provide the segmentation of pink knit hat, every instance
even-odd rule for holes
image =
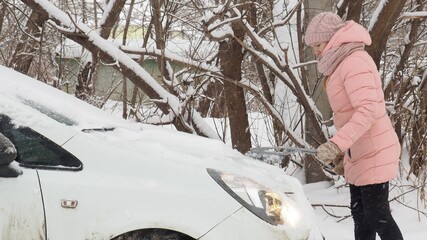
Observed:
[[[314,43],[328,42],[337,31],[346,25],[344,21],[337,15],[331,12],[324,12],[315,16],[311,21],[307,28],[305,35],[305,41],[308,46]]]

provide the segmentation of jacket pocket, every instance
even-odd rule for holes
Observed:
[[[355,162],[359,160],[360,159],[371,158],[369,157],[375,155],[376,151],[375,147],[376,148],[371,136],[369,134],[365,134],[356,141],[349,149],[348,153],[350,162]]]

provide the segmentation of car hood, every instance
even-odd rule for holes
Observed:
[[[283,192],[303,192],[302,187],[299,181],[293,177],[286,175],[283,170],[279,168],[254,159],[244,155],[229,146],[218,140],[206,138],[165,128],[147,125],[143,125],[143,129],[117,127],[113,130],[103,131],[84,132],[77,135],[63,146],[65,148],[73,142],[80,142],[82,138],[87,138],[92,143],[96,142],[99,146],[100,152],[112,162],[116,162],[117,164],[103,166],[105,171],[120,171],[119,165],[127,166],[121,170],[126,171],[129,175],[129,169],[143,169],[149,166],[156,166],[160,168],[188,169],[194,172],[205,172],[209,169],[224,171],[253,179],[263,184],[274,188]],[[82,156],[87,156],[87,153],[82,153]],[[94,151],[92,147],[87,151]],[[305,196],[301,197],[306,201]],[[104,151],[108,149],[111,151]]]
[[[210,216],[213,224],[218,224],[243,206],[232,198],[231,193],[227,191],[208,173],[208,169],[213,169],[222,173],[232,174],[246,180],[253,181],[275,192],[284,193],[288,199],[287,204],[292,204],[302,218],[298,225],[285,224],[278,227],[298,236],[306,236],[313,227],[315,216],[298,180],[285,174],[282,169],[248,157],[219,141],[188,134],[162,128],[146,126],[141,130],[118,128],[108,131],[83,132],[76,135],[62,146],[77,156],[84,164],[78,179],[73,181],[86,181],[95,186],[107,186],[117,189],[125,188],[129,190],[125,195],[132,199],[136,199],[142,196],[163,196],[179,203],[180,209],[196,208],[201,210],[196,212],[209,212],[216,217]],[[42,183],[46,183],[46,177],[48,173],[41,174]],[[204,209],[209,204],[215,213]],[[158,197],[158,202],[167,200]],[[217,203],[208,203],[210,198]],[[175,208],[171,211],[176,213],[180,211]],[[201,216],[191,216],[190,218],[197,219]],[[182,215],[190,215],[188,211]],[[160,204],[165,207],[169,204]],[[91,146],[86,148],[81,146]]]

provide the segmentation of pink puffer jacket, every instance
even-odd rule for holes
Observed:
[[[367,52],[359,50],[352,53],[344,59],[328,79],[326,87],[328,98],[334,114],[334,122],[337,132],[331,139],[342,150],[346,152],[344,160],[344,172],[347,183],[359,186],[386,182],[396,177],[401,150],[399,142],[390,120],[386,112],[381,80],[375,64]],[[354,22],[350,21],[331,38],[323,52],[347,42],[362,42],[368,45],[372,42],[369,34],[364,27]]]

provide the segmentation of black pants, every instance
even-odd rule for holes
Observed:
[[[355,240],[375,240],[377,232],[381,239],[382,240],[403,240],[403,237],[399,228],[393,218],[390,211],[388,199],[389,195],[389,182],[384,183],[364,186],[355,186],[350,184],[351,206],[351,211],[354,222],[354,228]]]

